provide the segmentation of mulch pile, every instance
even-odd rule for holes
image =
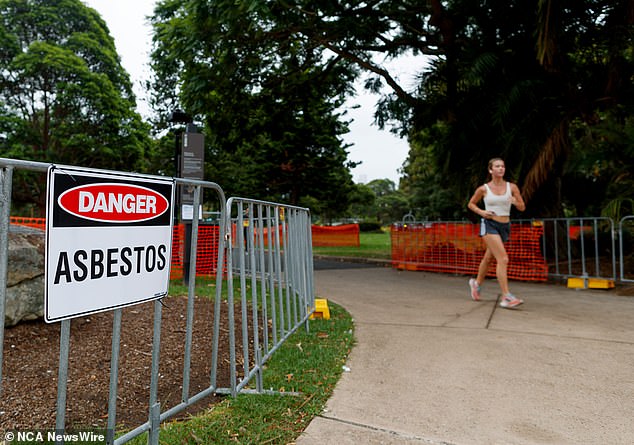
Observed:
[[[59,357],[59,323],[47,324],[42,321],[22,323],[5,330],[2,390],[0,397],[0,425],[2,429],[54,429],[55,422]],[[66,426],[105,428],[107,421],[113,317],[113,312],[105,312],[71,320],[71,331]],[[153,327],[154,303],[150,302],[123,309],[119,365],[119,385],[117,403],[117,428],[138,426],[148,420],[148,413]],[[166,299],[162,311],[161,340],[158,396],[162,411],[179,404],[181,399],[186,327],[186,297],[171,297]],[[196,298],[195,303],[190,384],[190,396],[210,386],[211,350],[213,330],[213,303],[203,298]],[[229,387],[229,353],[226,320],[227,306],[223,301],[219,345],[219,365],[216,388]],[[209,396],[182,414],[198,411],[219,401],[222,396]]]

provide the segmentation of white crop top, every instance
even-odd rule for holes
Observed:
[[[498,216],[510,216],[511,202],[511,190],[510,183],[506,181],[506,192],[502,195],[497,195],[492,192],[488,185],[489,184],[484,184],[487,192],[483,198],[486,210],[494,212]]]

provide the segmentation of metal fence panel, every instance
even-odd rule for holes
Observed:
[[[613,222],[610,218],[602,217],[578,217],[576,218],[546,218],[541,220],[544,225],[544,236],[542,240],[542,252],[549,266],[549,277],[554,278],[564,279],[572,277],[587,278],[598,278],[616,280],[616,240],[617,236]]]
[[[242,354],[238,359],[234,324],[229,327],[230,337],[231,387],[225,390],[234,395],[246,389],[254,377],[256,390],[262,393],[261,380],[262,366],[288,337],[303,325],[308,329],[308,319],[314,308],[314,293],[310,215],[308,209],[304,208],[245,198],[230,198],[227,202],[228,229],[226,233],[227,240],[227,282],[229,310],[239,301],[240,317],[229,316],[230,324],[239,318],[241,322]]]
[[[621,282],[625,282],[630,283],[634,282],[634,254],[633,250],[634,242],[634,215],[623,217],[619,222],[618,230],[619,246],[619,274]]]
[[[174,178],[176,186],[192,188],[194,197],[187,279],[186,325],[184,343],[181,401],[173,406],[161,407],[158,391],[161,336],[162,300],[154,300],[152,346],[147,421],[117,438],[115,436],[121,331],[121,308],[113,310],[107,424],[107,443],[123,444],[143,433],[148,433],[148,444],[158,444],[160,423],[182,411],[205,397],[217,393],[237,394],[242,391],[252,391],[246,387],[255,376],[257,392],[262,392],[262,366],[291,334],[303,325],[308,329],[308,319],[314,308],[313,272],[310,215],[308,209],[243,198],[233,198],[227,201],[220,186],[211,182]],[[209,385],[192,395],[190,387],[196,274],[199,216],[199,207],[205,200],[205,192],[209,193],[220,209],[218,251],[216,264],[211,353]],[[11,205],[12,176],[15,168],[45,173],[50,164],[0,158],[0,365],[2,365],[7,277],[8,235]],[[57,431],[65,431],[65,419],[70,343],[71,319],[61,320],[56,419]],[[223,290],[227,288],[230,360],[230,387],[218,388],[220,318]],[[242,346],[236,349],[236,320],[233,305],[240,308],[239,323]],[[237,369],[237,354],[241,354],[242,369]],[[2,394],[2,366],[0,366],[0,398]]]

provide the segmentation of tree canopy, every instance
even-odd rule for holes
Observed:
[[[152,20],[155,33],[152,60],[155,77],[152,83],[154,107],[161,118],[179,105],[202,122],[206,136],[206,177],[222,185],[227,193],[311,206],[321,213],[337,214],[346,211],[352,184],[346,147],[340,136],[349,130],[340,107],[351,89],[354,71],[350,64],[291,33],[293,17],[285,8],[263,3],[194,0],[187,2],[168,0],[159,3]],[[284,36],[270,35],[283,27]]]
[[[80,0],[0,0],[0,144],[2,156],[33,160],[95,167],[132,170],[143,169],[144,151],[149,145],[149,130],[135,110],[136,104],[128,74],[123,69],[107,27],[96,11],[86,6]],[[43,205],[42,182],[23,179],[21,187],[16,187],[15,201],[29,202],[34,200]]]
[[[440,28],[451,34],[442,40],[451,47],[444,50],[444,56],[434,60],[433,68],[421,84],[421,112],[414,112],[411,137],[417,146],[406,169],[406,184],[415,187],[420,178],[416,166],[426,166],[414,158],[422,154],[442,175],[435,183],[454,191],[452,198],[456,204],[463,201],[485,177],[487,160],[495,156],[505,157],[511,179],[519,183],[528,205],[527,216],[561,216],[567,207],[574,214],[585,210],[597,214],[613,199],[631,192],[631,177],[622,176],[622,169],[603,168],[597,176],[588,176],[588,159],[603,159],[608,164],[612,164],[615,155],[613,142],[630,132],[627,116],[631,116],[634,37],[634,4],[630,1],[560,1],[540,0],[535,2],[508,1],[466,2],[442,2]],[[606,126],[611,129],[613,140],[605,145],[597,143]],[[618,178],[621,185],[610,190],[605,186]],[[587,177],[586,181],[578,181],[580,174]],[[571,185],[576,175],[576,186]]]

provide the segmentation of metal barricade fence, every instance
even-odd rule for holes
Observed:
[[[609,279],[613,281],[617,279],[616,262],[617,258],[616,247],[616,233],[614,223],[609,217],[578,217],[576,218],[547,218],[538,220],[544,225],[544,235],[542,239],[542,252],[549,266],[549,277],[554,278],[564,279],[572,277]]]
[[[308,319],[314,308],[314,292],[310,214],[309,209],[244,198],[230,198],[227,203],[227,214],[230,219],[230,228],[227,232],[227,266],[228,308],[232,311],[236,300],[240,300],[242,333],[242,372],[238,382],[236,349],[235,326],[231,324],[229,329],[231,358],[231,395],[245,389],[254,376],[257,391],[262,392],[262,366],[288,337],[303,324],[308,328]],[[235,318],[230,314],[229,319],[232,324]]]
[[[184,335],[181,402],[165,408],[159,402],[159,368],[161,341],[162,299],[154,300],[150,374],[149,379],[148,421],[115,438],[122,314],[121,308],[113,310],[107,425],[107,444],[123,444],[146,432],[149,444],[159,444],[159,425],[200,400],[217,393],[236,394],[247,389],[247,385],[255,375],[257,391],[262,392],[262,366],[289,336],[304,324],[308,330],[308,319],[314,308],[313,273],[310,218],[308,209],[240,198],[226,200],[222,189],[217,183],[177,178],[172,178],[176,186],[193,188],[193,209],[187,283],[186,326]],[[192,350],[199,212],[205,192],[211,193],[221,209],[219,221],[220,238],[219,242],[213,306],[212,339],[210,349],[211,363],[207,386],[194,394],[190,394],[190,378]],[[0,158],[0,397],[2,397],[2,374],[5,312],[8,266],[8,240],[13,174],[15,169],[45,173],[51,164]],[[59,432],[65,430],[65,420],[69,363],[71,318],[60,321],[60,343],[55,428]],[[219,387],[217,380],[222,298],[224,288],[228,289],[228,313],[230,360],[230,378],[228,387]],[[236,300],[240,302],[242,347],[236,347],[236,321],[234,311]],[[240,298],[234,298],[234,274],[239,277]],[[238,372],[236,356],[242,353],[243,371]],[[238,218],[230,218],[234,204],[240,210]],[[236,223],[242,228],[247,219],[251,228],[235,231]],[[247,294],[247,279],[250,286],[250,309]],[[241,211],[250,208],[249,216],[245,219]],[[237,250],[238,266],[232,261]],[[226,275],[222,270],[226,263]]]
[[[620,281],[630,283],[634,282],[634,215],[624,217],[620,220],[618,232],[619,236],[619,263]]]

